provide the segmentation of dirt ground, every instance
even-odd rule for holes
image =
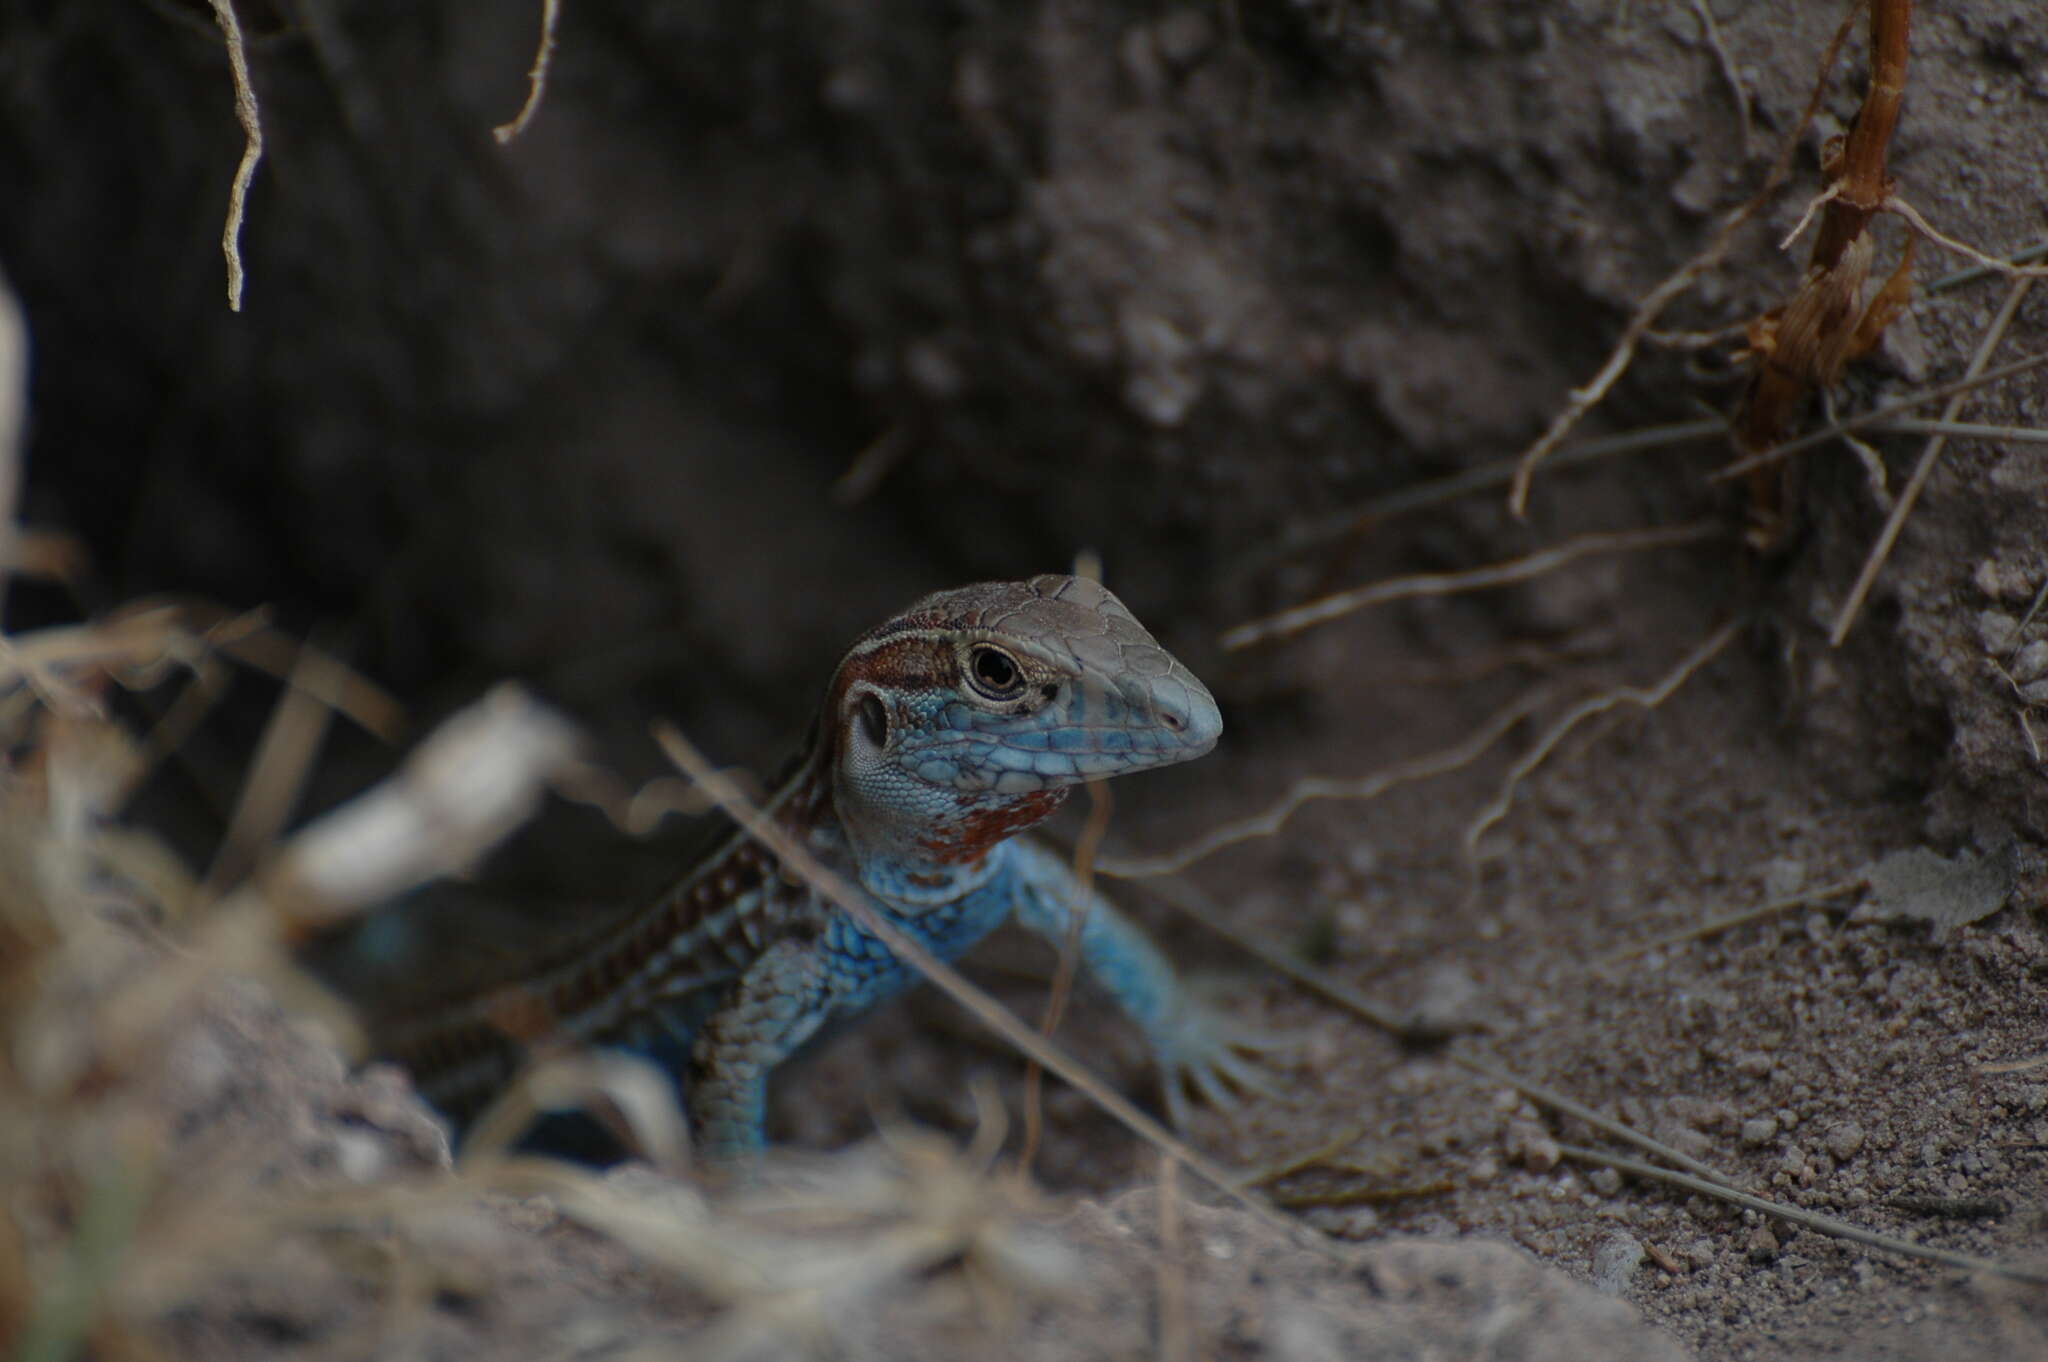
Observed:
[[[1841,441],[1800,458],[1787,543],[1762,557],[1741,544],[1746,490],[1707,481],[1728,450],[1715,438],[1539,473],[1526,522],[1496,487],[1305,544],[1332,514],[1514,457],[1599,367],[1634,306],[1756,188],[1803,106],[1842,6],[1733,0],[1237,3],[566,5],[546,100],[518,142],[490,141],[524,96],[540,5],[244,2],[267,141],[246,224],[247,310],[225,311],[218,235],[241,138],[208,5],[91,1],[10,9],[0,21],[0,257],[36,344],[24,519],[78,534],[92,557],[87,609],[165,592],[273,608],[434,718],[514,675],[580,719],[623,773],[658,771],[647,721],[669,715],[723,759],[773,767],[845,639],[927,588],[1102,559],[1107,580],[1223,701],[1228,733],[1212,758],[1117,785],[1112,852],[1159,852],[1269,805],[1306,776],[1360,776],[1454,744],[1539,686],[1540,714],[1463,769],[1369,801],[1325,801],[1176,875],[1227,917],[1509,1069],[1663,1139],[1766,1196],[1919,1242],[2039,1268],[2047,1254],[2048,1052],[2048,789],[2039,744],[2048,679],[2048,478],[2038,442],[1970,437],[1948,448],[1846,642],[1827,637],[1886,512]],[[1283,1096],[1200,1118],[1198,1144],[1252,1167],[1341,1140],[1342,1163],[1285,1182],[1316,1229],[1386,1252],[1382,1274],[1207,1278],[1196,1357],[1398,1356],[1396,1325],[1362,1311],[1454,1243],[1476,1294],[1443,1307],[1473,1331],[1411,1336],[1448,1356],[1986,1359],[2048,1356],[2042,1289],[1889,1255],[1565,1159],[1557,1143],[1625,1149],[1258,970],[1134,881],[1118,888],[1191,968],[1226,974],[1247,1018],[1299,1040],[1279,1058]],[[2025,0],[1922,3],[1890,165],[1900,193],[1945,232],[2000,255],[2039,240],[2048,199],[2048,36]],[[864,1138],[881,1107],[964,1137],[973,1074],[995,1072],[1014,1106],[1018,1067],[940,1000],[918,997],[791,1069],[775,1094],[774,1132],[807,1149]],[[589,815],[557,808],[478,885],[412,906],[404,971],[481,934],[639,896],[673,874],[673,838],[628,842]],[[431,1306],[442,1355],[580,1356],[548,1302],[571,1315],[615,1266],[580,1232],[501,1206],[472,1293]],[[1222,631],[1337,586],[1500,561],[1582,534],[1702,520],[1727,531],[1697,544],[1590,558],[1506,590],[1415,598],[1237,653]],[[1868,67],[1857,37],[1781,192],[1663,325],[1704,332],[1747,320],[1790,293],[1807,245],[1777,251],[1819,186],[1822,143],[1854,114]],[[1915,307],[1832,399],[1852,413],[1960,375],[2010,286],[1998,277],[1934,286],[1967,261],[1924,248]],[[1106,1243],[1157,1217],[1155,1158],[1069,1091],[1053,1091],[1039,1177]],[[213,844],[274,691],[244,680],[135,811],[197,859]],[[1854,891],[1698,940],[1615,957],[1687,926],[1847,879],[1918,848],[1989,875],[2002,909],[1954,926],[1924,921],[1935,890]],[[1722,347],[1648,349],[1584,428],[1593,437],[1727,412],[1742,386]],[[1617,708],[1573,730],[1473,843],[1467,835],[1544,725],[1603,689],[1653,685],[1728,621],[1734,638],[1660,705]],[[168,1342],[197,1356],[357,1339],[342,1291],[330,1319],[234,1336],[235,1310],[184,1316]],[[977,975],[1031,1016],[1050,962],[1007,936],[981,951]],[[317,811],[388,769],[395,754],[338,733],[307,800]],[[1129,1297],[1106,1291],[1042,1356],[1151,1356],[1152,1336],[1088,1332]],[[2040,369],[1974,394],[1961,420],[2048,426]],[[1135,1037],[1086,1006],[1069,1037],[1129,1087],[1147,1082]],[[1187,1208],[1205,1232],[1265,1265],[1293,1253],[1219,1210]],[[2048,346],[2047,287],[2021,301],[1992,364]],[[70,600],[18,586],[9,627],[69,616]],[[1896,491],[1927,437],[1870,434]],[[375,1121],[306,1097],[313,1119],[411,1130],[399,1094]],[[850,1355],[960,1355],[944,1333],[915,1346],[866,1336]],[[1598,1317],[1604,1343],[1570,1344],[1566,1321]],[[1903,232],[1878,226],[1887,269]]]

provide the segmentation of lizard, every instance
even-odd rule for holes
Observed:
[[[1181,981],[1156,946],[1098,892],[1082,887],[1064,855],[1022,834],[1051,815],[1078,783],[1199,758],[1218,742],[1222,719],[1210,691],[1150,635],[1110,591],[1087,578],[1050,575],[935,592],[858,638],[837,666],[802,752],[762,810],[938,958],[954,960],[1009,917],[1057,944],[1067,939],[1077,911],[1080,962],[1146,1035],[1178,1122],[1188,1088],[1219,1106],[1265,1084],[1251,1056],[1269,1042],[1221,1017]],[[662,1058],[679,1083],[695,1137],[712,1157],[737,1157],[763,1149],[767,1081],[774,1068],[828,1024],[849,1022],[918,981],[907,966],[736,825],[667,892],[639,910],[564,940],[508,977],[446,994],[423,1008],[373,1024],[373,1046],[409,1069],[420,1092],[459,1120],[472,1115],[515,1075],[529,1050],[568,1045],[618,1045]]]

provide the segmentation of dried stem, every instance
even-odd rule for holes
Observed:
[[[1494,588],[1526,581],[1591,555],[1630,552],[1695,542],[1723,534],[1722,526],[1712,522],[1694,522],[1682,525],[1585,535],[1520,558],[1460,572],[1421,574],[1384,580],[1330,595],[1230,629],[1220,637],[1223,648],[1234,651],[1265,641],[1285,638],[1338,617],[1397,600]]]
[[[245,147],[232,182],[228,212],[222,240],[228,275],[228,297],[232,311],[241,311],[244,288],[244,270],[238,241],[244,220],[247,195],[263,151],[263,140],[258,103],[251,80],[242,30],[231,0],[209,0],[217,22],[223,34],[232,72],[237,118],[245,134]]]
[[[2048,365],[2047,351],[1913,394],[1774,447],[1732,462],[1711,474],[1710,481],[1724,481],[1826,443],[1845,433],[1885,425],[1901,413]]]
[[[1283,797],[1260,813],[1222,825],[1177,850],[1153,856],[1101,857],[1096,868],[1101,874],[1118,878],[1147,878],[1174,874],[1228,846],[1276,834],[1297,809],[1309,802],[1323,799],[1372,800],[1402,785],[1459,770],[1471,764],[1550,698],[1551,689],[1540,687],[1500,711],[1456,745],[1356,778],[1308,777],[1296,782]]]
[[[2037,1284],[2048,1284],[2048,1273],[1920,1244],[1880,1233],[1793,1206],[1752,1195],[1703,1179],[1585,1148],[1561,1144],[1561,1152],[1567,1157],[1610,1167],[1633,1176],[1672,1185],[1780,1219],[1827,1236],[1861,1244],[1892,1253]]]
[[[1053,1039],[1074,986],[1085,928],[1089,915],[1096,861],[1113,809],[1113,795],[1104,779],[1086,782],[1090,800],[1089,813],[1076,847],[1073,862],[1076,890],[1039,1030],[1048,1043]],[[1042,1130],[1042,1067],[1034,1060],[1027,1063],[1024,1100],[1024,1138],[1018,1166],[1028,1169],[1034,1161]]]
[[[1890,514],[1830,632],[1830,645],[1839,647],[1855,621],[1879,573],[1928,480],[1948,439],[1946,433],[1936,433],[1930,438],[1906,485],[1900,492]],[[2019,277],[2012,282],[2002,306],[1987,329],[1965,373],[1965,379],[1980,376],[2034,281],[2029,277]],[[1967,397],[1960,393],[1950,400],[1943,414],[1943,421],[1954,421]]]
[[[493,128],[493,136],[500,145],[507,144],[522,134],[536,114],[544,92],[553,57],[560,10],[560,0],[543,0],[542,29],[534,63],[529,72],[529,92],[513,121]]]
[[[1860,1],[1846,15],[1822,57],[1816,82],[1802,115],[1783,142],[1773,166],[1755,195],[1724,218],[1711,243],[1643,299],[1606,362],[1587,385],[1573,391],[1569,402],[1537,440],[1519,456],[1511,483],[1509,507],[1515,516],[1524,516],[1530,483],[1536,470],[1589,411],[1600,402],[1631,363],[1636,349],[1668,304],[1723,259],[1733,240],[1734,234],[1768,202],[1788,176],[1793,156],[1826,93],[1829,76],[1861,6]]]
[[[1582,722],[1627,703],[1649,711],[1662,705],[1701,668],[1717,656],[1734,640],[1741,626],[1738,621],[1730,621],[1683,658],[1678,665],[1651,687],[1625,687],[1600,694],[1576,705],[1549,728],[1533,748],[1515,763],[1496,797],[1467,828],[1464,841],[1468,856],[1475,855],[1479,840],[1508,813],[1519,785],[1545,762],[1567,735]]]
[[[1698,941],[1731,929],[1767,919],[1791,910],[1841,897],[1862,889],[1868,882],[1866,877],[1860,875],[1771,901],[1756,907],[1716,916],[1698,924],[1618,949],[1602,958],[1598,963],[1609,964],[1631,959],[1665,947]]]

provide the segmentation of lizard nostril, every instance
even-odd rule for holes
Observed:
[[[1163,724],[1168,728],[1176,732],[1182,732],[1187,728],[1188,724],[1186,717],[1170,709],[1161,709],[1159,716]]]

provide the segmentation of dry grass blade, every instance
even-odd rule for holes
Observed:
[[[1858,415],[1727,464],[1711,475],[1710,481],[1725,481],[1826,443],[1850,432],[1882,426],[1901,414],[1936,401],[1972,391],[2048,365],[2047,351],[1897,399]]]
[[[386,742],[397,742],[404,730],[406,717],[403,705],[385,689],[330,654],[316,667],[300,668],[301,655],[314,647],[275,629],[261,610],[236,615],[182,601],[177,607],[180,617],[192,620],[201,628],[201,640],[209,647],[249,667],[284,681],[297,676],[300,684],[323,687],[316,692],[323,703],[369,733]]]
[[[56,626],[17,636],[0,636],[0,694],[18,684],[28,686],[42,703],[54,710],[77,715],[100,716],[103,707],[87,686],[73,682],[72,673],[84,673],[91,684],[105,674],[155,676],[167,660],[189,657],[194,650],[188,637],[177,627],[174,612],[165,609],[127,615],[83,625]]]
[[[1159,1250],[1157,1261],[1157,1277],[1160,1362],[1189,1362],[1194,1357],[1192,1322],[1188,1296],[1187,1268],[1181,1243],[1181,1198],[1178,1176],[1179,1165],[1169,1154],[1161,1153],[1158,1184]]]
[[[2041,585],[2037,590],[2028,607],[2003,644],[2000,651],[2008,652],[2016,648],[2025,632],[2048,603],[2048,577],[2044,577]]]
[[[1469,766],[1550,698],[1550,688],[1540,687],[1505,707],[1455,746],[1417,757],[1359,778],[1308,777],[1296,782],[1279,800],[1260,813],[1219,826],[1178,850],[1151,856],[1104,856],[1097,859],[1096,869],[1105,876],[1128,879],[1171,875],[1229,846],[1276,834],[1299,808],[1311,801],[1329,799],[1360,801],[1375,799],[1402,785],[1454,772]]]
[[[555,49],[556,35],[560,13],[560,0],[542,0],[542,27],[534,62],[529,72],[529,91],[514,119],[493,129],[493,137],[501,145],[509,143],[523,133],[537,112],[545,89]]]
[[[334,923],[435,878],[465,874],[532,813],[555,773],[573,764],[577,737],[567,722],[510,684],[450,718],[425,740],[391,779],[301,828],[252,877],[209,912],[185,951],[109,1002],[99,1050],[135,1054],[207,977],[224,970],[246,971],[262,978],[288,1007],[326,1023],[347,1053],[362,1049],[363,1037],[353,1010],[291,962],[287,949],[309,930]]]
[[[1888,1252],[2036,1284],[2048,1285],[2048,1269],[2031,1269],[1919,1244],[1859,1227],[1850,1223],[1745,1193],[1701,1178],[1581,1147],[1560,1145],[1561,1152],[1573,1159],[1610,1167],[1630,1175],[1675,1186],[1764,1214],[1831,1237],[1861,1244]]]
[[[17,565],[19,530],[15,522],[28,409],[29,337],[20,304],[4,275],[0,275],[0,591],[4,591],[7,573]]]
[[[516,686],[505,684],[446,721],[415,750],[394,778],[300,829],[259,877],[260,891],[287,924],[299,927],[329,923],[347,914],[391,899],[436,877],[467,874],[491,848],[532,815],[551,780],[574,766],[579,739],[568,722]]]
[[[35,1312],[13,1339],[13,1362],[63,1362],[83,1354],[104,1297],[117,1280],[157,1178],[143,1160],[130,1158],[100,1170],[99,1179],[90,1189],[71,1237],[69,1260],[61,1277],[47,1287]]]
[[[1610,964],[1634,958],[1667,947],[1702,940],[1733,928],[1768,919],[1797,908],[1838,898],[1862,889],[1869,883],[1866,877],[1860,875],[1771,901],[1757,907],[1717,916],[1701,923],[1622,948],[1600,958],[1598,964]]]
[[[1269,941],[1245,933],[1228,922],[1198,891],[1174,881],[1153,887],[1173,905],[1202,926],[1297,984],[1382,1030],[1398,1036],[1408,1036],[1410,1030],[1401,1018],[1329,973],[1296,960]],[[1615,1138],[1634,1145],[1678,1165],[1692,1168],[1703,1176],[1726,1182],[1724,1175],[1676,1149],[1546,1087],[1520,1077],[1454,1047],[1445,1052],[1446,1062],[1512,1089],[1543,1106],[1578,1119]]]
[[[464,1131],[460,1161],[465,1170],[505,1156],[540,1116],[557,1111],[616,1112],[623,1147],[661,1169],[680,1169],[688,1160],[689,1140],[686,1122],[677,1103],[675,1086],[661,1066],[632,1053],[611,1049],[553,1055],[525,1069]]]
[[[863,501],[876,490],[891,470],[897,466],[912,447],[912,428],[907,422],[896,422],[860,450],[832,486],[833,500],[840,505],[853,505]]]
[[[1927,482],[1948,438],[1944,433],[1936,433],[1929,440],[1869,554],[1830,631],[1830,645],[1839,647],[1854,623],[1876,579]],[[1997,314],[1993,318],[1967,368],[1964,378],[1980,377],[2032,284],[2030,277],[2015,278]],[[1966,396],[1959,394],[1951,399],[1941,419],[1950,423],[1958,417]]]
[[[1963,269],[1938,279],[1926,286],[1924,292],[1932,295],[2000,274],[2004,272],[1986,264]],[[2022,265],[2048,258],[2048,242],[2040,242],[2013,253],[2007,261],[2013,265]]]
[[[1535,472],[1629,367],[1638,346],[1669,304],[1723,259],[1738,229],[1751,219],[1786,181],[1794,154],[1825,97],[1831,71],[1862,7],[1859,0],[1845,16],[1822,57],[1816,81],[1804,111],[1783,142],[1766,180],[1752,197],[1725,217],[1707,247],[1678,269],[1642,300],[1604,364],[1587,385],[1573,391],[1569,402],[1540,437],[1518,457],[1511,481],[1509,508],[1518,517],[1525,515],[1529,488]]]
[[[264,149],[259,107],[250,76],[242,30],[232,0],[209,0],[224,39],[232,73],[237,118],[245,134],[245,147],[232,183],[227,217],[222,239],[228,278],[227,292],[232,312],[241,310],[244,285],[244,270],[238,241],[245,216],[247,195]]]
[[[1625,704],[1651,711],[1663,704],[1696,673],[1725,649],[1739,633],[1741,623],[1730,621],[1688,654],[1668,673],[1651,687],[1624,687],[1590,698],[1575,706],[1547,729],[1534,747],[1514,764],[1497,796],[1466,829],[1464,843],[1468,857],[1476,857],[1478,841],[1508,813],[1519,785],[1548,759],[1565,737],[1583,722]]]
[[[1379,522],[1451,502],[1465,496],[1510,484],[1518,461],[1511,458],[1483,464],[1456,474],[1404,486],[1318,520],[1292,533],[1282,543],[1243,555],[1226,569],[1234,576],[1256,571],[1320,546],[1367,530]],[[1579,442],[1552,455],[1547,462],[1553,470],[1690,442],[1725,438],[1726,422],[1717,418],[1672,423]]]
[[[269,719],[242,787],[228,829],[205,881],[205,893],[212,898],[241,880],[253,867],[263,848],[271,844],[289,821],[334,711],[322,696],[336,689],[332,676],[322,674],[335,668],[325,653],[309,648],[302,650],[292,674]]]
[[[888,1310],[890,1296],[924,1289],[938,1272],[958,1265],[972,1286],[1045,1294],[1073,1287],[1079,1279],[1079,1263],[1064,1246],[1028,1223],[1041,1208],[1035,1193],[1019,1179],[993,1176],[984,1154],[1001,1140],[999,1108],[992,1128],[979,1130],[970,1151],[915,1129],[889,1129],[856,1149],[823,1158],[772,1154],[742,1182],[704,1192],[674,1182],[621,1184],[551,1161],[515,1158],[487,1166],[475,1180],[512,1195],[545,1195],[570,1220],[619,1243],[644,1262],[684,1280],[721,1307],[719,1314],[678,1349],[650,1345],[620,1356],[704,1359],[784,1358],[803,1353],[833,1355],[833,1337],[851,1310],[868,1319]]]
[[[682,771],[706,790],[723,810],[775,855],[788,872],[800,877],[902,961],[940,989],[1019,1052],[1062,1078],[1134,1134],[1180,1160],[1189,1170],[1245,1208],[1258,1220],[1334,1256],[1344,1257],[1340,1248],[1249,1192],[1234,1174],[1180,1139],[1003,1007],[875,910],[863,895],[819,862],[807,849],[764,815],[671,725],[657,726],[656,740]]]
[[[1640,551],[1696,542],[1723,534],[1723,528],[1712,521],[1585,535],[1522,557],[1459,572],[1420,574],[1384,580],[1326,596],[1228,630],[1220,637],[1223,648],[1236,651],[1256,644],[1287,637],[1345,615],[1399,600],[1496,588],[1524,582],[1589,556]]]
[[[1879,429],[1887,433],[1918,434],[1937,434],[1956,439],[1978,439],[1996,442],[2020,444],[2048,444],[2048,428],[2024,427],[1931,419],[1901,418],[1883,424]]]
[[[1734,102],[1739,119],[1742,155],[1747,158],[1752,144],[1753,134],[1748,94],[1734,60],[1723,40],[1707,0],[1692,0],[1692,7],[1702,26],[1704,38],[1715,57],[1718,68]]]
[[[2013,279],[2048,277],[2048,265],[2031,265],[2019,258],[1998,258],[1943,233],[1934,227],[1908,202],[1894,195],[1887,199],[1885,209],[1903,218],[1920,237],[1974,262],[1976,268],[1987,274],[1994,274]]]
[[[1073,989],[1080,958],[1082,941],[1090,913],[1097,857],[1113,810],[1113,794],[1104,779],[1085,782],[1090,800],[1089,814],[1075,848],[1073,867],[1077,888],[1039,1030],[1048,1043],[1053,1039]],[[1023,1147],[1019,1164],[1027,1170],[1033,1165],[1042,1131],[1042,1069],[1035,1061],[1028,1063],[1025,1078]]]

